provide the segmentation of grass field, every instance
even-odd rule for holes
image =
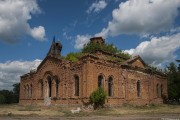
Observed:
[[[179,114],[180,116],[180,105],[157,105],[141,106],[137,106],[125,105],[120,107],[102,108],[104,109],[94,110],[82,110],[80,113],[72,114],[70,110],[73,109],[77,109],[74,107],[68,107],[52,106],[48,107],[42,106],[23,106],[15,104],[10,104],[12,105],[0,105],[0,116],[80,116],[78,117],[85,116],[113,116],[130,115],[134,115],[139,114],[137,115],[156,114]]]

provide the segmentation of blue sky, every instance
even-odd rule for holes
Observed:
[[[180,59],[180,0],[124,0],[5,0],[0,2],[0,55],[1,53],[0,62],[0,89],[12,89],[11,85],[20,81],[19,76],[31,70],[36,68],[46,55],[49,49],[53,36],[60,40],[63,46],[62,53],[63,56],[70,52],[79,52],[83,45],[87,43],[91,37],[97,36],[101,36],[105,38],[107,43],[114,43],[118,48],[127,52],[134,56],[139,55],[143,58],[146,63],[159,67],[162,67],[166,65],[170,62],[174,62],[176,59]]]

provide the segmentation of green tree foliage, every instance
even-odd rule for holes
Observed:
[[[179,99],[180,97],[180,72],[175,64],[176,63],[171,63],[165,68],[168,70],[166,70],[168,78],[168,95],[169,99]]]
[[[96,109],[100,107],[103,107],[104,103],[105,105],[105,100],[107,96],[103,88],[102,87],[98,87],[98,89],[91,94],[90,97],[90,103],[94,103],[94,109]]]
[[[13,91],[5,90],[1,90],[0,93],[0,104],[5,104],[18,103],[19,101],[19,95],[20,87],[20,83],[16,83],[18,84],[13,84],[13,88],[14,86]]]
[[[15,83],[17,84],[13,84],[13,89],[14,101],[12,102],[18,103],[19,102],[19,98],[20,88],[20,83]]]
[[[5,99],[4,95],[0,94],[0,104],[4,104],[5,103]]]
[[[1,90],[0,93],[2,95],[5,97],[5,102],[3,103],[8,104],[13,103],[13,99],[14,95],[13,97],[13,92],[8,90]]]

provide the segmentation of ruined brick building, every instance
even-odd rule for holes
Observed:
[[[163,95],[167,96],[167,78],[163,73],[151,70],[145,63],[140,56],[136,56],[129,59],[127,59],[120,55],[114,54],[101,50],[96,50],[92,53],[87,53],[80,57],[78,61],[74,62],[69,61],[64,59],[61,55],[62,46],[60,42],[53,41],[48,54],[38,67],[36,71],[32,71],[22,76],[20,82],[20,104],[67,104],[71,105],[78,104],[84,104],[88,102],[90,94],[94,91],[101,85],[107,94],[106,105],[120,105],[125,103],[139,105],[143,105],[153,103],[162,103],[162,97]],[[90,41],[99,44],[105,44],[105,40],[100,37],[90,38]],[[121,59],[123,62],[118,62],[114,59],[108,59],[112,57],[114,58]]]

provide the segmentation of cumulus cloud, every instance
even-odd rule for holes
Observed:
[[[175,51],[179,49],[180,49],[180,33],[176,33],[178,34],[169,35],[161,37],[154,37],[149,41],[145,41],[139,44],[135,49],[126,50],[124,51],[134,56],[135,55],[140,55],[148,64],[157,65],[158,65],[172,61],[178,56],[176,54],[175,56]]]
[[[96,33],[95,36],[97,37],[102,36],[100,37],[107,38],[109,35],[109,30],[105,28],[104,27],[100,33]]]
[[[82,49],[84,45],[85,44],[89,42],[89,39],[92,37],[89,35],[77,35],[75,41],[75,48],[78,49]]]
[[[96,13],[97,13],[104,9],[107,5],[108,4],[104,1],[106,0],[102,0],[98,1],[97,3],[97,1],[93,3],[92,4],[88,9],[86,12],[89,14],[93,12]]]
[[[109,22],[107,27],[102,29],[102,31],[96,35],[102,35],[106,37],[109,36],[116,36],[120,34],[141,34],[139,35],[148,34],[162,32],[170,29],[172,26],[175,19],[178,15],[178,9],[180,6],[180,0],[173,0],[173,2],[169,0],[129,0],[125,2],[121,2],[119,5],[119,8],[113,10],[112,15],[112,20],[110,21]]]
[[[42,40],[40,41],[44,40],[45,36],[45,30],[43,26],[38,26],[40,27],[33,27],[35,28],[31,29],[31,33],[32,37],[33,37],[38,40]]]
[[[3,90],[1,89],[6,89],[10,90],[12,89],[12,85],[15,83],[21,82],[20,81],[20,76],[24,74],[29,72],[30,70],[34,69],[38,68],[37,67],[41,62],[41,60],[37,59],[33,61],[8,61],[4,63],[0,63],[0,89]]]
[[[28,21],[32,19],[32,15],[41,13],[41,12],[40,8],[39,8],[36,0],[1,0],[0,3],[0,40],[3,41],[11,43],[11,42],[15,42],[25,35],[29,35],[38,40],[44,40],[45,36],[45,30],[42,26],[31,28],[28,22]]]

